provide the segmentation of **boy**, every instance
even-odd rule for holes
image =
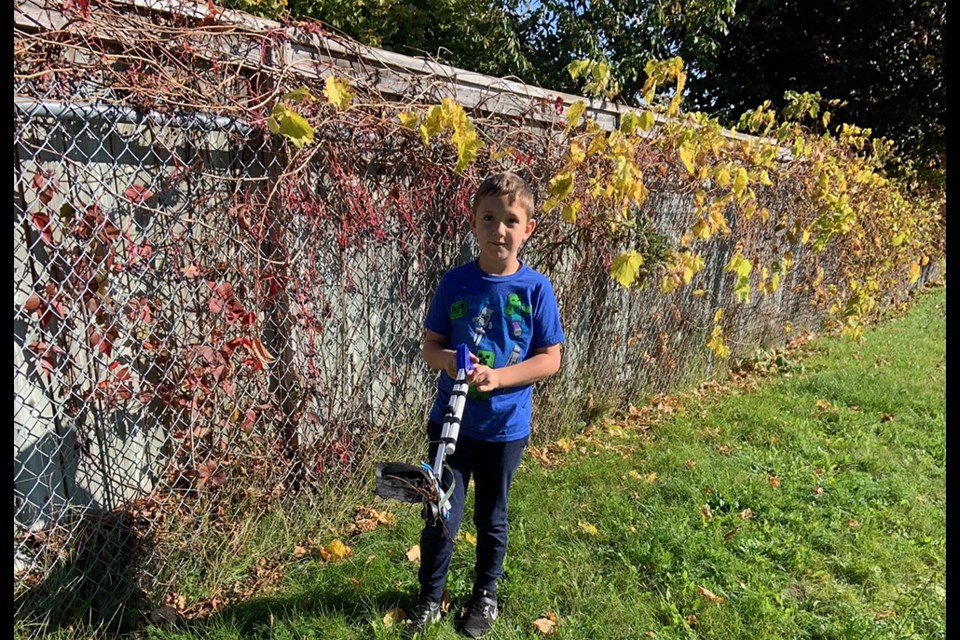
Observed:
[[[502,173],[485,179],[474,194],[470,224],[479,249],[476,260],[448,271],[443,277],[426,316],[422,356],[431,369],[440,370],[437,393],[427,427],[430,444],[429,460],[434,458],[456,370],[456,346],[462,342],[470,346],[474,370],[467,378],[470,384],[455,452],[446,459],[456,481],[448,521],[425,526],[420,541],[419,595],[404,631],[410,637],[441,618],[440,603],[456,536],[463,516],[467,487],[472,477],[475,487],[474,523],[477,529],[475,579],[472,595],[458,620],[461,633],[479,638],[499,615],[495,584],[501,575],[507,543],[507,506],[509,489],[530,433],[532,385],[559,371],[563,334],[553,287],[546,277],[519,261],[517,252],[535,230],[534,195],[528,184],[514,173]]]

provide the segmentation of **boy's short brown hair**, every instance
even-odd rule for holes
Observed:
[[[526,212],[528,221],[533,219],[535,211],[535,195],[531,187],[523,178],[512,172],[505,172],[489,176],[482,181],[474,194],[472,204],[472,212],[476,216],[478,205],[481,199],[488,196],[508,196],[510,204],[517,202]]]

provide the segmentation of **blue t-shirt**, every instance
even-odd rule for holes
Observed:
[[[464,342],[482,363],[494,368],[500,368],[518,363],[532,356],[535,350],[561,343],[565,340],[553,287],[545,276],[521,263],[517,273],[505,276],[485,274],[474,261],[450,270],[444,275],[431,303],[424,324],[426,329],[448,337],[447,347],[453,349]],[[459,432],[480,441],[507,442],[522,438],[530,434],[532,384],[480,393],[471,387],[465,405]],[[454,380],[442,370],[438,379],[438,391],[429,419],[442,426]]]

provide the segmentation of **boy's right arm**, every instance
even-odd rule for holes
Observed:
[[[426,330],[422,346],[422,357],[431,369],[438,370],[445,370],[451,378],[456,378],[457,372],[457,365],[456,350],[448,348],[448,337],[430,330]],[[470,358],[473,363],[480,361],[475,354],[470,353]]]
[[[438,333],[426,329],[422,346],[422,357],[429,367],[434,370],[446,370],[449,375],[454,378],[456,377],[456,351],[447,348],[448,337]]]

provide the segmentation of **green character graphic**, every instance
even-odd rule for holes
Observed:
[[[520,337],[522,333],[523,319],[521,313],[525,314],[529,316],[533,309],[528,305],[523,305],[518,294],[508,294],[504,311],[505,316],[509,319],[510,329],[514,337]]]
[[[467,303],[463,300],[457,300],[450,306],[449,313],[451,319],[456,320],[464,317],[468,314]]]
[[[495,353],[491,351],[481,349],[477,351],[479,363],[489,367],[493,367],[495,360]],[[480,400],[489,398],[489,392],[477,392],[474,387],[470,386],[468,389],[468,397],[474,399],[480,399]]]

